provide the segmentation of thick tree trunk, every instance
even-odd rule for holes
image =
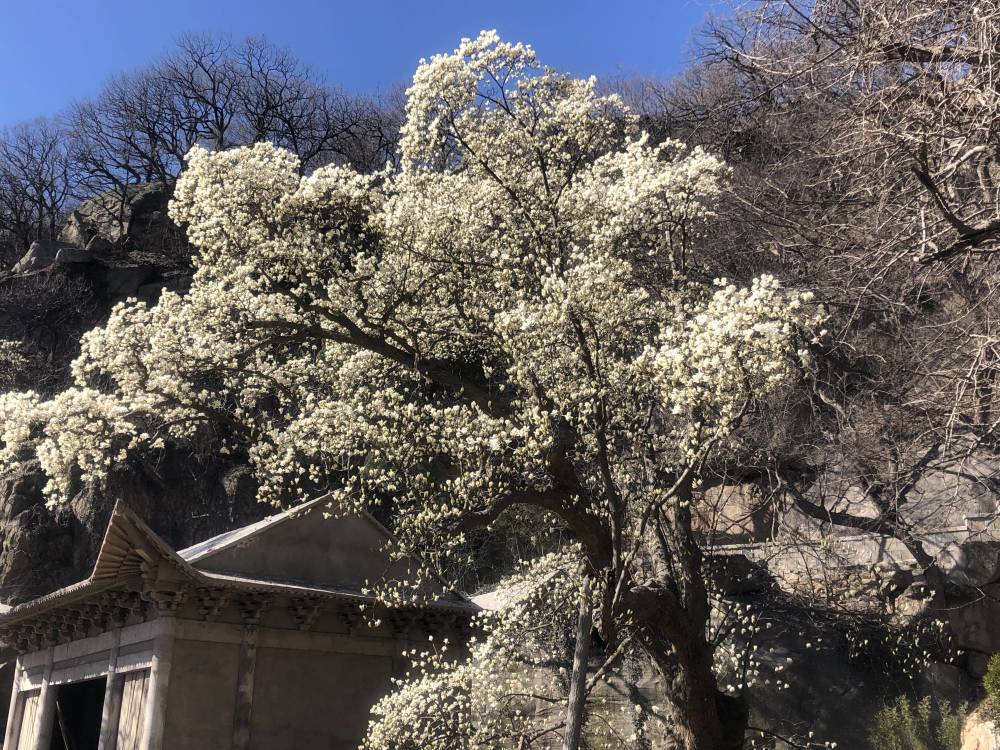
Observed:
[[[747,721],[746,709],[742,701],[719,692],[712,668],[711,658],[699,655],[684,668],[679,668],[673,681],[673,692],[679,704],[681,719],[677,726],[678,734],[684,743],[686,750],[738,750],[742,749]]]
[[[713,668],[712,652],[702,636],[678,639],[673,627],[657,623],[657,612],[649,611],[647,617],[639,616],[646,626],[646,650],[654,660],[674,708],[677,735],[684,744],[685,750],[742,750],[748,713],[742,700],[726,695],[719,691]]]

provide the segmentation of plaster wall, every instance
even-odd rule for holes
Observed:
[[[259,648],[257,657],[250,739],[250,750],[295,750],[314,747],[332,750],[356,750],[368,723],[370,708],[390,687],[393,659],[389,656],[319,652],[279,648]]]
[[[238,644],[177,639],[173,645],[172,664],[167,705],[163,747],[179,750],[202,750],[231,747],[239,649]]]

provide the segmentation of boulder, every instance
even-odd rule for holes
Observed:
[[[984,711],[980,708],[968,716],[963,727],[961,738],[961,750],[1000,750],[1000,740],[994,722],[987,718]]]
[[[109,254],[114,250],[114,246],[112,242],[100,235],[96,235],[89,240],[86,245],[86,250],[90,253],[92,257],[97,257]]]
[[[931,606],[933,593],[922,575],[914,575],[912,583],[894,598],[892,602],[895,613],[909,619],[915,618],[925,615]]]
[[[93,259],[92,255],[87,249],[77,246],[68,245],[60,247],[53,262],[61,264],[82,263],[90,263]]]
[[[169,254],[182,239],[183,234],[168,217],[167,209],[172,192],[172,186],[159,182],[128,186],[123,193],[112,191],[84,200],[71,214],[59,235],[61,241],[90,249],[95,256],[105,255],[113,248],[130,248],[129,252],[137,252],[157,257]],[[101,242],[100,248],[89,245],[96,240]]]
[[[957,646],[962,649],[988,654],[1000,651],[1000,628],[996,627],[1000,620],[1000,584],[992,583],[981,587],[982,594],[968,602],[951,604],[948,609],[949,624]]]
[[[113,192],[108,192],[83,201],[70,215],[60,233],[59,238],[62,242],[85,246],[95,237],[99,236],[111,242],[115,242],[121,239],[126,229],[129,215],[129,202],[122,203],[121,196]]]
[[[42,270],[50,266],[55,260],[58,253],[63,246],[58,241],[45,239],[47,240],[38,240],[32,243],[27,253],[12,267],[11,271],[16,274],[30,273]]]
[[[977,588],[1000,580],[1000,543],[986,541],[973,540],[962,543],[950,542],[938,553],[938,566],[950,582],[962,586]]]
[[[124,192],[112,191],[98,195],[81,202],[69,216],[59,235],[61,241],[84,247],[95,237],[102,237],[112,243],[120,242],[128,235],[134,235],[170,224],[167,209],[173,187],[160,182],[151,182],[140,185],[129,185]]]
[[[154,220],[167,220],[166,212],[172,192],[172,187],[161,182],[151,182],[133,187],[129,195],[129,206],[131,214],[130,218],[137,217],[144,217]]]
[[[131,265],[127,266],[108,266],[105,275],[105,284],[107,297],[112,299],[135,296],[139,288],[148,282],[157,275],[157,269],[150,265]]]
[[[85,225],[82,217],[77,211],[73,211],[69,216],[59,234],[59,240],[66,243],[85,247],[92,235],[92,234]]]

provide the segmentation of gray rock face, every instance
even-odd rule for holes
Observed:
[[[47,268],[55,261],[58,254],[63,245],[54,240],[38,240],[32,243],[27,253],[11,269],[12,273],[19,274],[36,272]]]
[[[950,628],[960,648],[983,655],[988,655],[1000,650],[1000,583],[992,583],[981,587],[981,594],[970,601],[963,603],[957,603],[949,608],[948,615]],[[984,660],[973,660],[970,664],[980,664],[985,667]]]
[[[922,671],[920,682],[920,693],[936,696],[943,700],[949,700],[954,703],[959,702],[962,696],[967,696],[978,687],[966,671],[952,664],[932,663]]]
[[[961,586],[977,588],[1000,580],[1000,544],[993,542],[971,540],[961,544],[953,542],[945,546],[938,555],[938,565],[951,582]]]
[[[0,276],[0,337],[20,342],[35,369],[17,387],[31,387],[47,394],[66,386],[69,362],[79,352],[79,334],[103,322],[115,301],[141,293],[149,301],[157,298],[162,288],[185,289],[191,276],[190,250],[166,213],[171,189],[160,184],[129,188],[124,204],[117,196],[107,195],[84,201],[70,217],[57,240],[36,241],[9,274]],[[123,497],[166,538],[180,546],[264,516],[268,510],[254,501],[255,489],[245,468],[168,450],[166,464],[152,471],[139,462],[118,467],[105,486],[80,486],[71,502],[55,508],[46,505],[42,490],[45,480],[35,462],[24,465],[15,475],[0,477],[0,601],[18,603],[85,577],[115,501]]]
[[[14,476],[4,477],[0,482],[0,575],[3,581],[0,585],[0,600],[10,605],[31,597],[35,591],[53,590],[63,584],[65,569],[72,566],[75,542],[73,525],[67,511],[46,508],[41,492],[45,480],[34,462],[23,467]]]
[[[93,256],[87,249],[76,246],[63,246],[57,252],[55,258],[55,263],[60,264],[83,263],[89,263],[93,260]]]
[[[874,676],[850,668],[842,655],[835,653],[803,653],[798,650],[778,650],[770,653],[765,663],[766,667],[786,666],[783,676],[791,687],[785,689],[774,682],[768,685],[759,685],[750,691],[751,715],[755,725],[773,726],[775,730],[787,729],[784,721],[793,724],[798,720],[800,735],[812,730],[821,741],[836,742],[843,748],[867,748],[867,734],[874,714],[883,699],[881,687]]]

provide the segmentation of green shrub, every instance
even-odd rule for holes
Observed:
[[[949,702],[935,703],[928,697],[914,703],[903,696],[879,710],[875,717],[873,726],[869,734],[869,742],[872,750],[961,750],[961,733],[965,711],[965,704],[953,708]]]
[[[990,656],[986,672],[983,678],[983,686],[987,696],[983,708],[986,718],[994,722],[994,731],[1000,735],[1000,652]]]
[[[1000,700],[1000,653],[995,653],[990,657],[985,674],[983,678],[983,686],[989,698]]]

